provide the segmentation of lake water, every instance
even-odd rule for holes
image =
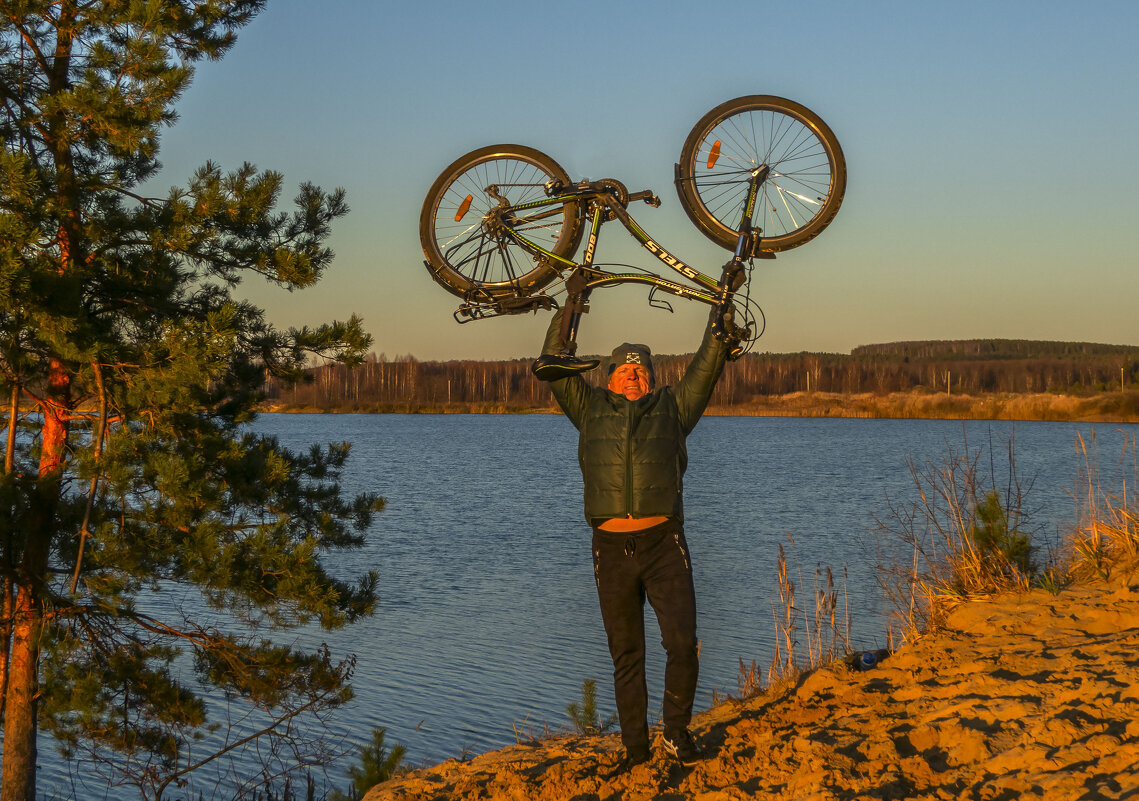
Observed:
[[[264,415],[254,426],[292,447],[347,440],[353,447],[344,489],[379,492],[388,502],[369,533],[367,546],[337,567],[347,572],[378,569],[382,599],[375,617],[336,632],[301,632],[301,643],[328,642],[336,654],[357,653],[356,699],[335,718],[355,742],[367,743],[372,727],[387,727],[387,743],[402,742],[415,766],[515,743],[516,733],[566,728],[566,703],[579,699],[582,679],[596,678],[602,714],[612,712],[611,668],[596,599],[573,427],[560,415]],[[1046,535],[1070,524],[1079,459],[1074,444],[1077,433],[1092,436],[1087,424],[707,417],[690,436],[685,506],[697,595],[702,669],[696,708],[707,708],[714,690],[735,692],[740,658],[766,668],[772,657],[778,545],[787,546],[801,604],[809,605],[816,565],[831,566],[841,581],[844,570],[856,647],[884,647],[888,609],[875,580],[874,516],[887,513],[886,497],[909,501],[915,496],[905,460],[939,460],[948,447],[984,447],[986,472],[991,442],[1001,475],[1007,439],[1015,435],[1018,474],[1034,483],[1028,502]],[[650,610],[648,627],[650,710],[659,713],[664,657]],[[1125,431],[1133,437],[1139,426],[1097,425],[1102,473],[1112,474]],[[41,739],[41,762],[56,758],[49,739]]]

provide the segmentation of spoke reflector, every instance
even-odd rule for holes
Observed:
[[[472,195],[468,194],[457,210],[454,220],[459,223],[469,210],[473,199]]]
[[[720,155],[721,145],[721,140],[717,139],[712,146],[709,152],[709,155],[707,163],[707,168],[711,170],[714,166]]]

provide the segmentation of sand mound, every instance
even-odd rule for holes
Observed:
[[[395,799],[480,799],[638,801],[642,799],[696,799],[712,801],[773,797],[784,799],[1021,799],[1139,799],[1139,573],[1111,581],[1068,589],[1056,596],[1043,592],[963,604],[951,615],[945,630],[905,647],[872,670],[854,673],[842,665],[816,671],[785,691],[719,707],[697,716],[692,730],[709,756],[693,768],[683,768],[660,755],[619,778],[606,778],[621,756],[619,737],[567,737],[511,747],[461,763],[454,760],[373,787],[363,801]]]

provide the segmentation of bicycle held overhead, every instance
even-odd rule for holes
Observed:
[[[717,280],[682,261],[646,233],[628,211],[636,201],[659,207],[660,199],[650,190],[631,192],[617,179],[573,182],[559,164],[542,152],[522,145],[497,145],[473,151],[454,161],[433,183],[422,208],[419,234],[431,277],[463,301],[454,316],[460,322],[556,306],[550,286],[566,291],[562,353],[540,359],[534,372],[546,381],[592,369],[599,362],[575,358],[577,330],[593,288],[638,283],[651,287],[649,303],[669,307],[656,292],[705,303],[716,308],[716,335],[733,343],[732,357],[745,353],[762,333],[762,312],[744,288],[753,262],[809,242],[832,221],[844,199],[847,167],[837,138],[819,116],[796,102],[769,95],[751,95],[725,102],[702,116],[686,138],[674,174],[681,206],[702,234],[733,253]],[[601,226],[612,219],[620,222],[632,237],[687,283],[670,280],[649,271],[611,272],[594,263]],[[587,243],[580,262],[573,258],[588,229]]]

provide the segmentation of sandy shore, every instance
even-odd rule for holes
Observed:
[[[1069,588],[1054,596],[1040,589],[1024,595],[966,603],[952,612],[945,629],[902,648],[870,671],[854,672],[840,664],[800,678],[796,685],[739,703],[727,703],[697,716],[692,729],[708,758],[686,769],[660,755],[616,780],[605,777],[621,756],[619,737],[565,737],[511,747],[463,762],[451,760],[374,787],[363,801],[398,799],[516,799],[530,801],[639,801],[643,799],[726,801],[748,798],[813,799],[1139,799],[1139,570],[1105,581]]]

